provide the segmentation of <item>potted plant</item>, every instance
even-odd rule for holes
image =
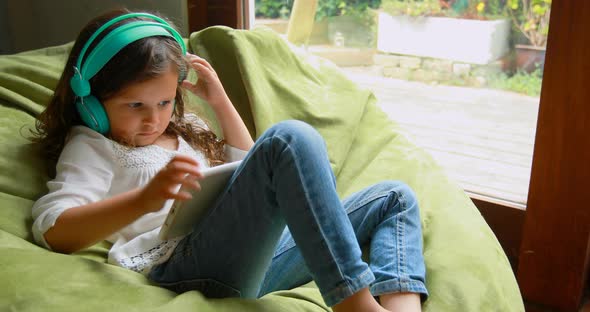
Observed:
[[[551,4],[552,0],[508,0],[507,7],[515,27],[526,39],[527,44],[515,44],[516,58],[516,64],[517,68],[528,72],[534,71],[537,67],[543,68],[549,24]]]

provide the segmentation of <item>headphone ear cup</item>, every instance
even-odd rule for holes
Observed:
[[[108,133],[110,126],[107,114],[99,100],[95,97],[91,95],[76,99],[76,107],[81,118],[84,123],[90,128],[104,135],[104,134]]]
[[[74,72],[74,74],[70,80],[70,86],[76,96],[82,97],[90,95],[90,91],[91,89],[90,85],[88,81],[83,79],[78,68],[74,67],[75,74]]]

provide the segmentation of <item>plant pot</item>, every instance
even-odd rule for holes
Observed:
[[[446,59],[460,62],[478,64],[488,64],[500,58],[509,52],[509,38],[511,25],[509,19],[491,20],[476,20],[440,17],[422,17],[394,16],[380,11],[378,18],[378,31],[377,46],[378,50],[389,53]]]
[[[516,63],[516,68],[523,71],[530,73],[534,71],[535,69],[540,68],[541,72],[543,71],[545,58],[546,49],[541,47],[537,47],[529,45],[515,45]]]

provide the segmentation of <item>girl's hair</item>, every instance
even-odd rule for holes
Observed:
[[[160,36],[141,39],[129,44],[119,52],[90,80],[91,92],[102,103],[130,84],[149,80],[163,74],[172,66],[179,74],[179,82],[184,79],[188,70],[188,64],[178,44],[173,38]],[[115,17],[131,12],[125,9],[119,9],[104,14],[89,22],[82,30],[76,39],[65,66],[64,70],[51,99],[45,110],[39,115],[36,121],[35,130],[31,130],[32,135],[31,140],[45,156],[50,176],[55,176],[55,166],[64,146],[66,138],[71,127],[77,125],[84,125],[75,107],[75,96],[70,87],[70,79],[74,72],[74,68],[80,51],[92,34],[102,25]],[[164,133],[182,137],[194,148],[198,148],[204,152],[212,166],[219,164],[224,162],[223,140],[219,140],[213,132],[198,125],[191,123],[184,118],[185,108],[183,89],[180,82],[176,92],[175,107],[171,121]],[[144,18],[138,17],[120,21],[103,33],[107,34],[112,29],[125,23]],[[89,52],[103,36],[102,32],[89,48]]]

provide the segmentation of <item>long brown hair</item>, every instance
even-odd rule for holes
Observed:
[[[188,70],[188,64],[178,44],[174,39],[162,36],[141,39],[129,44],[119,52],[89,81],[91,86],[92,94],[102,102],[115,94],[130,84],[158,77],[171,67],[177,70],[179,74],[179,82],[184,79]],[[62,74],[52,97],[45,110],[37,117],[35,130],[31,130],[32,135],[31,140],[44,155],[47,162],[49,176],[53,177],[55,173],[55,166],[64,146],[70,127],[83,124],[74,105],[75,97],[69,83],[74,71],[74,67],[83,46],[93,33],[102,25],[116,17],[131,12],[125,9],[119,9],[104,14],[92,20],[82,29],[75,42],[70,53]],[[219,164],[224,162],[223,140],[219,140],[213,132],[202,127],[186,121],[184,117],[185,110],[183,89],[180,83],[176,91],[175,104],[173,116],[165,133],[171,135],[183,137],[192,147],[202,150],[212,166]],[[122,24],[143,18],[137,17],[120,21],[104,32],[105,34]],[[89,48],[89,52],[101,40],[102,33]]]

